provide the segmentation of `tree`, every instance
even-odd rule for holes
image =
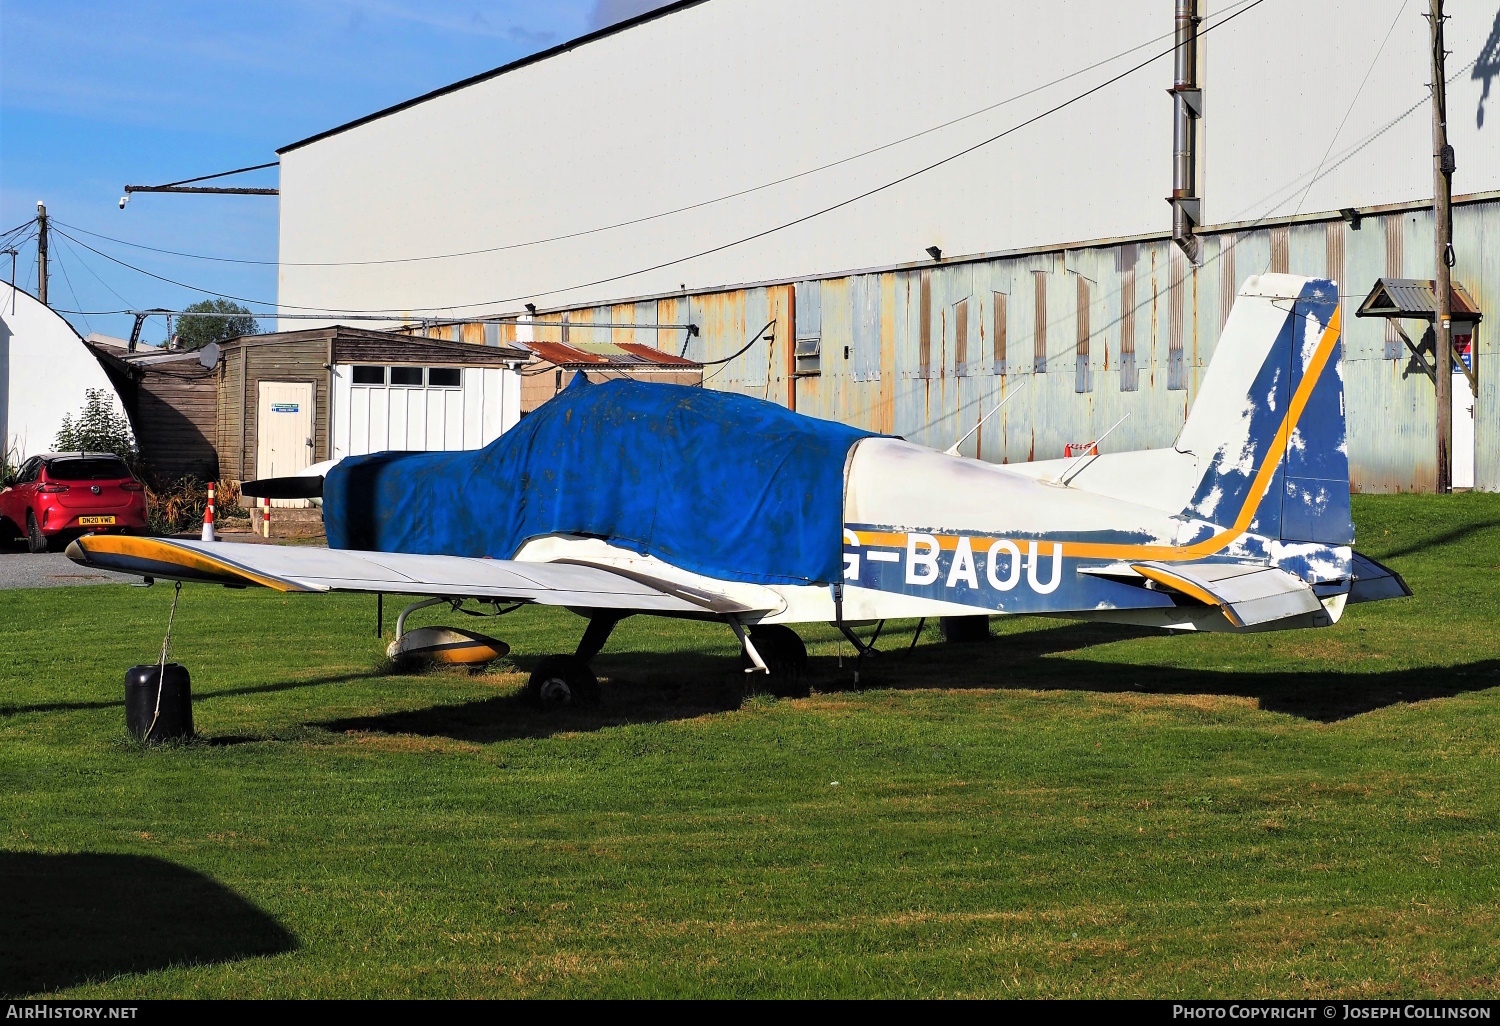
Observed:
[[[229,300],[211,299],[187,306],[178,322],[176,335],[181,348],[194,350],[235,337],[260,333],[260,327],[247,308]]]
[[[54,452],[107,452],[115,454],[128,462],[133,462],[137,455],[133,433],[126,417],[117,410],[112,395],[102,389],[86,389],[86,403],[76,419],[70,414],[65,414],[60,428],[53,442]]]

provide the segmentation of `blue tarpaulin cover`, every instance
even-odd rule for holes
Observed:
[[[767,401],[709,389],[623,380],[591,385],[580,372],[569,386],[483,450],[424,453],[389,452],[342,459],[326,477],[323,515],[330,548],[511,559],[530,538],[559,533],[593,536],[717,579],[768,584],[827,583],[841,576],[843,491],[846,458],[853,444],[871,433],[794,413]]]

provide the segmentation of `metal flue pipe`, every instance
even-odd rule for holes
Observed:
[[[1198,262],[1199,245],[1193,231],[1200,221],[1199,199],[1196,190],[1196,122],[1202,115],[1202,92],[1198,82],[1198,25],[1197,0],[1175,0],[1175,55],[1174,84],[1170,91],[1174,104],[1173,175],[1172,195],[1168,198],[1173,208],[1173,240],[1194,263]]]

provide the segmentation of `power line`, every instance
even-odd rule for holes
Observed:
[[[1283,192],[1296,189],[1307,175],[1313,175],[1316,181],[1325,178],[1429,102],[1432,93],[1430,88],[1422,98],[1343,153],[1337,161],[1320,172],[1316,170],[1299,175],[1270,193],[1242,209],[1243,213],[1273,199]],[[1256,223],[1267,218],[1290,200],[1289,196],[1277,203],[1252,223]],[[1450,84],[1479,62],[1477,58],[1446,79]]]
[[[133,305],[102,278],[92,268],[72,247],[65,238],[63,244],[80,264],[107,290],[128,307]],[[88,315],[81,311],[68,311],[78,313],[83,316]]]
[[[217,297],[264,306],[311,310],[316,308],[291,306],[227,294],[177,281],[154,273],[121,260],[73,237],[60,229],[53,228],[55,233],[112,262],[129,269],[166,283]]]
[[[170,284],[215,296],[277,309],[307,310],[329,315],[392,314],[396,320],[414,313],[432,313],[490,306],[599,286],[689,262],[764,238],[849,206],[960,159],[1065,109],[1095,94],[1174,52],[1174,45],[1055,105],[994,135],[900,177],[818,210],[756,233],[684,256],[620,274],[558,288],[475,302],[426,307],[357,309],[319,308],[250,299],[190,285],[139,268],[59,231],[73,242],[115,263]],[[1224,25],[1259,6],[1264,0],[1252,0],[1201,31],[1200,36]]]
[[[1315,171],[1299,201],[1293,215],[1300,213],[1302,206],[1316,181],[1321,170],[1350,116],[1365,86],[1410,0],[1403,0],[1386,34],[1377,50],[1338,127],[1331,137]]]
[[[522,242],[449,253],[358,261],[295,261],[259,260],[190,253],[126,241],[61,222],[67,227],[95,238],[137,249],[190,259],[250,265],[292,267],[345,267],[387,265],[463,258],[537,246],[584,237],[708,207],[829,170],[934,133],[987,113],[1111,63],[1174,34],[1168,32],[1067,74],[948,121],[846,157],[774,180],[683,206],[633,219],[569,233]],[[1257,4],[1260,0],[1240,0],[1226,10]]]
[[[62,255],[59,250],[56,254],[56,262],[58,267],[62,272],[71,296],[72,295],[75,305],[80,305],[75,289],[71,284],[70,276],[67,271],[65,263],[62,259]],[[92,332],[92,328],[90,323],[86,314],[80,314],[88,331]]]
[[[516,301],[525,298],[545,296],[606,284],[684,263],[760,239],[846,207],[957,160],[1058,112],[1098,92],[1174,52],[1175,47],[1157,54],[1054,106],[997,134],[896,179],[814,212],[743,238],[678,258],[633,271],[566,287],[480,302],[423,308],[419,307],[407,308],[408,312],[421,312],[464,309]],[[1199,33],[1204,34],[1259,6],[1264,0],[1253,0],[1248,5]]]
[[[37,219],[34,215],[29,220],[6,231],[0,234],[0,237],[7,236],[36,223]]]

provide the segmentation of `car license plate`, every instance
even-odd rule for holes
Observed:
[[[78,520],[80,526],[99,526],[114,525],[116,521],[115,515],[102,515],[100,516],[81,516]]]

